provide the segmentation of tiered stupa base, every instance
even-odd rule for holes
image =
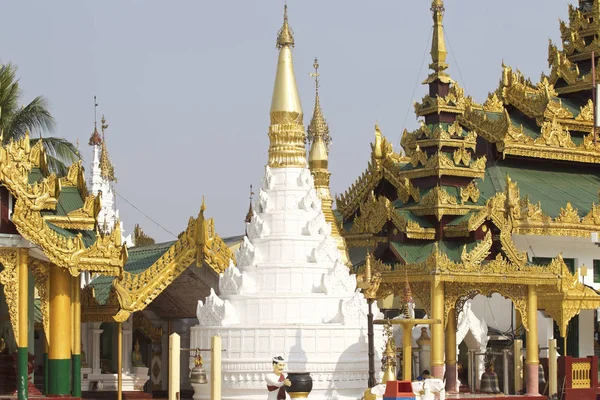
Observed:
[[[221,335],[223,352],[222,357],[222,399],[264,400],[267,395],[265,374],[272,371],[272,360],[275,355],[283,355],[287,361],[285,372],[310,372],[313,382],[313,388],[310,394],[310,399],[360,399],[367,385],[368,373],[368,353],[367,328],[350,327],[339,324],[297,325],[278,325],[244,326],[243,330],[239,327],[204,327],[196,326],[191,328],[191,347],[210,348],[211,336]],[[197,385],[198,389],[193,399],[210,399],[210,385]],[[381,332],[379,328],[375,334],[377,350],[381,347]],[[206,352],[205,365],[210,366],[210,356]],[[376,358],[376,371],[380,371],[380,362]],[[207,372],[210,380],[210,367],[207,367]]]

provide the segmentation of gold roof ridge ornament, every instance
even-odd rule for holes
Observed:
[[[303,124],[303,113],[294,72],[291,48],[294,44],[293,34],[288,22],[287,9],[287,4],[284,8],[284,18],[283,25],[279,31],[277,42],[279,54],[270,112],[270,120],[269,137],[270,141],[268,166],[273,167],[306,167],[306,161],[305,132]]]

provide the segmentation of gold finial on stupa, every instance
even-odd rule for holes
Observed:
[[[314,109],[312,118],[308,128],[307,140],[310,142],[314,142],[318,138],[322,139],[328,153],[330,142],[331,144],[331,138],[329,134],[329,128],[325,119],[320,105],[319,90],[319,74],[318,70],[319,66],[318,59],[315,57],[313,65],[315,72],[310,74],[310,76],[315,78],[315,93],[316,91]]]
[[[270,124],[269,135],[270,141],[268,166],[273,167],[306,167],[305,134],[303,124],[303,113],[295,77],[291,48],[294,44],[293,36],[289,27],[287,13],[287,5],[284,9],[284,22],[278,36],[277,47],[280,49],[270,112]]]
[[[96,113],[98,104],[97,101],[96,96],[94,96],[94,129],[88,143],[91,146],[99,145],[102,143],[102,139],[99,134],[97,128]]]
[[[278,50],[285,46],[289,46],[294,47],[295,43],[294,42],[293,32],[289,25],[288,18],[287,9],[287,5],[284,5],[284,17],[283,24],[277,35],[277,41],[276,46]]]
[[[110,160],[106,146],[105,141],[105,131],[109,126],[106,122],[104,115],[103,114],[101,121],[102,138],[101,143],[101,151],[99,164],[100,168],[100,174],[103,178],[116,183],[117,181],[114,171],[114,167]]]

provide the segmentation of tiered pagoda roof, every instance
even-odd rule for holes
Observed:
[[[553,316],[563,331],[572,315],[563,314],[567,288],[578,288],[590,307],[600,303],[594,291],[581,285],[570,273],[559,255],[552,267],[532,266],[525,253],[518,251],[512,239],[513,234],[586,237],[600,229],[599,189],[600,185],[600,148],[592,132],[593,114],[591,85],[582,85],[590,73],[592,47],[600,40],[600,8],[597,1],[582,2],[579,8],[570,7],[570,24],[561,23],[564,51],[550,45],[551,74],[535,85],[505,65],[499,88],[482,104],[478,104],[447,74],[446,51],[442,26],[444,7],[442,0],[434,0],[431,7],[434,24],[431,73],[424,82],[429,92],[414,108],[421,125],[415,132],[404,131],[401,142],[405,155],[395,152],[376,125],[370,161],[366,171],[337,201],[337,215],[356,267],[360,270],[366,251],[373,248],[377,267],[384,277],[380,292],[401,294],[406,272],[420,294],[423,307],[428,310],[428,286],[432,279],[461,283],[446,289],[447,310],[453,308],[457,299],[469,290],[483,292],[492,288],[513,299],[519,309],[517,290],[527,290],[517,285],[537,281],[549,285],[539,305]],[[574,48],[572,42],[580,37],[587,45]],[[487,288],[480,283],[494,284]]]

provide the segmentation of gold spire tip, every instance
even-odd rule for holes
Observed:
[[[313,65],[314,73],[309,73],[310,76],[315,78],[315,104],[312,118],[307,131],[307,138],[309,142],[314,142],[316,138],[321,138],[325,144],[327,152],[328,152],[331,139],[328,125],[324,117],[320,104],[319,93],[319,71],[318,73],[319,66],[318,59],[315,57]]]
[[[278,33],[276,48],[280,49],[285,46],[289,46],[294,47],[294,41],[293,32],[289,25],[288,20],[287,7],[287,3],[284,7],[284,17],[283,24],[281,28]]]
[[[432,12],[434,24],[433,29],[433,35],[431,52],[432,62],[429,66],[436,74],[440,74],[449,67],[446,61],[447,54],[443,28],[443,17],[445,10],[443,0],[433,0],[430,8]]]

